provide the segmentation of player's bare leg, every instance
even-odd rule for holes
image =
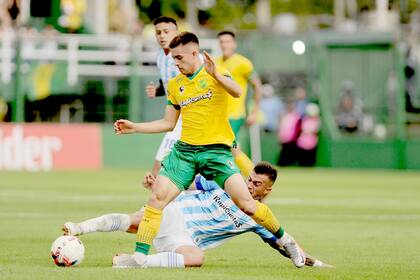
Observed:
[[[185,267],[199,267],[203,265],[204,261],[204,254],[203,250],[197,247],[193,246],[180,246],[174,251],[177,253],[183,255],[184,259],[184,263]]]
[[[72,235],[76,236],[96,232],[106,232],[123,231],[127,231],[133,222],[133,217],[127,214],[112,213],[90,219],[84,221],[79,223],[70,222],[66,222],[62,227],[64,235]],[[137,218],[134,222],[136,222]]]
[[[161,167],[161,161],[155,160],[153,165],[152,172],[151,172],[154,177],[156,177],[159,172],[159,171]]]

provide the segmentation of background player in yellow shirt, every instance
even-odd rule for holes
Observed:
[[[200,58],[198,38],[192,33],[185,32],[176,36],[170,44],[171,53],[181,74],[170,80],[168,84],[168,105],[163,119],[145,123],[134,123],[127,120],[117,120],[114,125],[117,134],[142,133],[156,133],[172,130],[181,112],[183,117],[181,138],[174,146],[169,155],[165,158],[148,202],[145,208],[144,215],[139,225],[135,253],[131,255],[124,254],[114,257],[113,264],[117,267],[143,267],[151,245],[159,230],[162,217],[162,209],[182,191],[188,189],[195,177],[199,173],[208,180],[214,180],[220,186],[224,186],[225,190],[240,209],[276,236],[280,245],[284,247],[297,267],[302,267],[305,262],[303,253],[296,244],[291,236],[284,232],[283,228],[267,206],[253,199],[239,171],[234,164],[231,149],[234,139],[234,135],[229,124],[227,114],[227,95],[238,97],[243,93],[238,84],[231,79],[229,72],[220,67],[216,68],[215,61],[204,51],[204,65]]]
[[[228,111],[229,121],[234,132],[236,139],[238,139],[240,129],[245,122],[245,120],[247,125],[252,125],[256,122],[259,105],[259,101],[262,93],[261,81],[258,76],[251,61],[245,57],[235,52],[237,47],[234,33],[230,31],[221,31],[218,35],[219,44],[223,55],[216,59],[216,64],[224,67],[231,73],[233,78],[240,86],[242,90],[242,95],[238,98],[228,97]],[[252,161],[248,158],[246,154],[242,152],[239,146],[237,148],[231,149],[236,163],[244,176],[248,176],[253,167]],[[251,84],[254,92],[254,107],[246,117],[246,98],[248,90],[248,84]]]

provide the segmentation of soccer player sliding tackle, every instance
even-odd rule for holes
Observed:
[[[159,232],[153,241],[157,254],[147,255],[145,264],[141,267],[182,267],[201,266],[204,261],[204,250],[218,246],[230,239],[243,233],[250,232],[256,233],[267,243],[286,257],[289,257],[284,248],[278,245],[277,238],[261,226],[257,224],[237,207],[225,192],[212,181],[208,181],[203,177],[198,175],[188,191],[183,192],[163,210],[162,223]],[[101,216],[78,223],[68,222],[64,224],[63,229],[64,233],[70,235],[79,235],[97,232],[108,232],[119,231],[135,233],[144,211],[139,211],[130,215],[114,213]],[[267,162],[261,162],[255,166],[247,181],[247,187],[254,199],[261,201],[270,193],[277,176],[277,170]],[[326,267],[327,265],[302,251],[305,256],[305,265],[314,266]],[[145,177],[144,183],[145,187],[151,188],[155,181],[153,175],[149,174]],[[136,267],[135,262],[131,265]],[[194,189],[199,191],[189,191]],[[126,255],[130,261],[130,256]]]

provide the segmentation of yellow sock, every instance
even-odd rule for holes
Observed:
[[[248,177],[250,174],[254,166],[253,162],[252,162],[244,152],[240,151],[238,151],[237,154],[234,159],[236,164],[244,177]]]
[[[274,234],[278,232],[280,228],[280,224],[276,217],[275,217],[270,209],[266,205],[256,201],[257,205],[257,207],[256,211],[252,217],[256,222]]]
[[[143,254],[147,255],[150,249],[150,247],[159,230],[162,217],[162,210],[154,208],[146,204],[143,217],[139,225],[137,234],[137,238],[136,247],[135,251]]]

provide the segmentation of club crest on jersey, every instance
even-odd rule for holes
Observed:
[[[205,80],[200,80],[199,83],[199,87],[202,89],[206,88],[208,86],[207,81],[207,79],[203,79]]]
[[[180,93],[183,94],[185,89],[184,86],[181,86],[179,89]]]

